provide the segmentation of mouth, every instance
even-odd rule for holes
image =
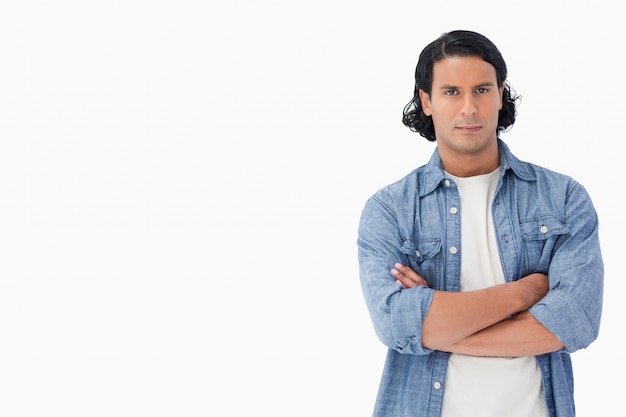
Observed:
[[[464,133],[474,133],[478,132],[481,128],[481,126],[479,125],[460,125],[462,126],[457,126],[456,129]]]

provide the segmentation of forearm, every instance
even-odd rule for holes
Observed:
[[[524,311],[467,337],[446,348],[440,350],[467,355],[476,356],[503,357],[513,357],[537,355],[556,351],[564,348],[563,343],[533,317],[528,311]]]
[[[516,313],[527,310],[547,293],[547,276],[540,274],[531,274],[519,280],[475,291],[461,292],[452,292],[436,291],[433,300],[430,310],[424,320],[422,329],[423,345],[428,348],[440,350],[444,347],[451,346],[464,339],[478,332],[504,320]]]
[[[422,344],[426,349],[439,350],[454,345],[460,341],[478,332],[504,320],[514,314],[528,309],[545,296],[548,291],[548,277],[540,273],[533,273],[515,281],[478,290],[463,292],[434,291],[430,307],[422,323]],[[418,274],[406,266],[396,263],[391,273],[404,288],[412,288],[418,286],[427,286],[427,282]]]
[[[457,292],[435,291],[431,307],[423,322],[422,335],[422,341],[424,346],[431,349],[441,350],[443,347],[452,345],[481,330],[491,326],[518,312],[529,308],[528,304],[520,295],[520,288],[514,283],[508,283],[480,290],[467,292]]]

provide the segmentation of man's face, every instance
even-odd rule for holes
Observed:
[[[497,137],[496,133],[499,111],[502,106],[502,96],[504,85],[498,87],[495,67],[478,57],[469,56],[446,58],[435,63],[433,69],[432,89],[430,96],[420,89],[420,97],[423,109],[426,115],[432,116],[436,138],[440,154],[449,156],[457,161],[463,160],[463,156],[480,156],[486,153],[493,157],[493,149],[497,154]]]

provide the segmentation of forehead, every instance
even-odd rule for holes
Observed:
[[[434,63],[433,70],[433,88],[444,85],[463,86],[467,85],[474,86],[489,83],[497,86],[497,77],[495,68],[489,63],[476,56],[455,56],[445,58]]]

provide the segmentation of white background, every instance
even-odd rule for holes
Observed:
[[[386,352],[372,330],[357,275],[356,230],[362,205],[373,192],[427,161],[435,146],[400,124],[402,108],[412,97],[414,68],[421,49],[443,32],[463,28],[480,31],[494,41],[508,62],[510,83],[523,97],[516,126],[502,137],[519,157],[574,176],[589,190],[599,212],[606,270],[605,305],[600,338],[588,348],[573,355],[579,416],[607,415],[622,407],[624,364],[619,342],[623,327],[621,274],[618,270],[623,234],[624,156],[624,11],[596,1],[592,9],[580,2],[527,2],[519,9],[496,2],[447,2],[327,0],[210,3],[205,1],[1,1],[0,5],[0,416],[370,416]]]

